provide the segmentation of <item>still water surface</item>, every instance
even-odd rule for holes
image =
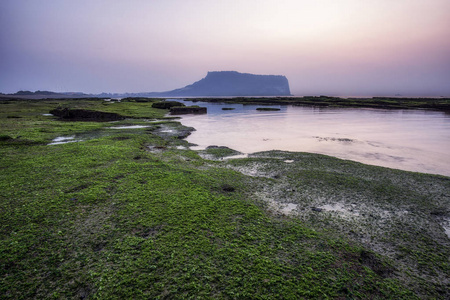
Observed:
[[[351,108],[321,108],[290,106],[269,106],[279,108],[281,111],[256,111],[257,105],[224,104],[184,101],[188,105],[194,104],[208,107],[208,113],[204,115],[187,115],[182,117],[182,124],[197,129],[186,139],[197,146],[192,149],[203,149],[210,145],[226,146],[244,153],[271,150],[280,150],[319,153],[369,164],[405,170],[450,176],[450,115],[440,112],[413,110],[390,110]],[[225,106],[235,110],[222,110]]]

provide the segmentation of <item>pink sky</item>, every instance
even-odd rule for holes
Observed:
[[[208,0],[158,1],[42,0],[1,0],[0,8],[0,92],[7,93],[25,90],[79,91],[88,93],[165,91],[185,86],[204,77],[208,71],[231,70],[248,73],[284,75],[289,79],[292,94],[307,95],[319,94],[349,96],[393,95],[398,94],[409,96],[450,96],[450,0],[379,0],[373,1],[347,0],[273,1],[269,0],[247,1],[214,1]]]

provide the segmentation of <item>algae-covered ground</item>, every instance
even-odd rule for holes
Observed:
[[[450,241],[444,230],[450,219],[450,178],[375,167],[315,154],[274,151],[252,154],[248,158],[222,159],[237,152],[216,146],[200,152],[190,150],[184,138],[193,129],[184,127],[174,119],[164,117],[168,110],[152,108],[152,103],[160,100],[110,102],[94,99],[73,100],[17,100],[0,102],[0,298],[6,299],[299,299],[449,299]],[[119,113],[127,119],[111,122],[61,121],[45,114],[57,107]]]

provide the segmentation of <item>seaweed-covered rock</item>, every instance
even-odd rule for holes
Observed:
[[[95,111],[80,109],[57,108],[50,111],[51,114],[58,117],[63,120],[78,121],[94,121],[101,122],[121,120],[125,119],[125,117],[119,114],[107,112]]]
[[[187,114],[206,114],[207,112],[207,108],[205,107],[190,106],[188,107],[177,107],[179,106],[170,108],[170,112],[172,115]]]
[[[169,109],[173,107],[183,107],[185,106],[183,103],[175,101],[160,101],[162,102],[157,102],[152,104],[152,108],[165,109]]]
[[[14,139],[12,137],[8,135],[2,135],[4,134],[0,135],[0,141],[5,141]]]
[[[280,111],[280,108],[262,107],[264,108],[259,107],[261,108],[256,108],[257,111]]]

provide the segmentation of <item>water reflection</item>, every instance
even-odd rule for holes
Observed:
[[[271,150],[301,151],[325,154],[370,164],[420,172],[450,175],[450,116],[440,112],[413,110],[397,110],[322,108],[287,106],[270,106],[280,108],[280,111],[257,111],[258,105],[224,104],[198,102],[194,105],[208,106],[208,115],[187,115],[182,117],[182,124],[198,129],[186,139],[190,142],[198,145],[195,149],[203,149],[210,145],[226,146],[244,153]],[[235,110],[222,110],[223,106]]]

